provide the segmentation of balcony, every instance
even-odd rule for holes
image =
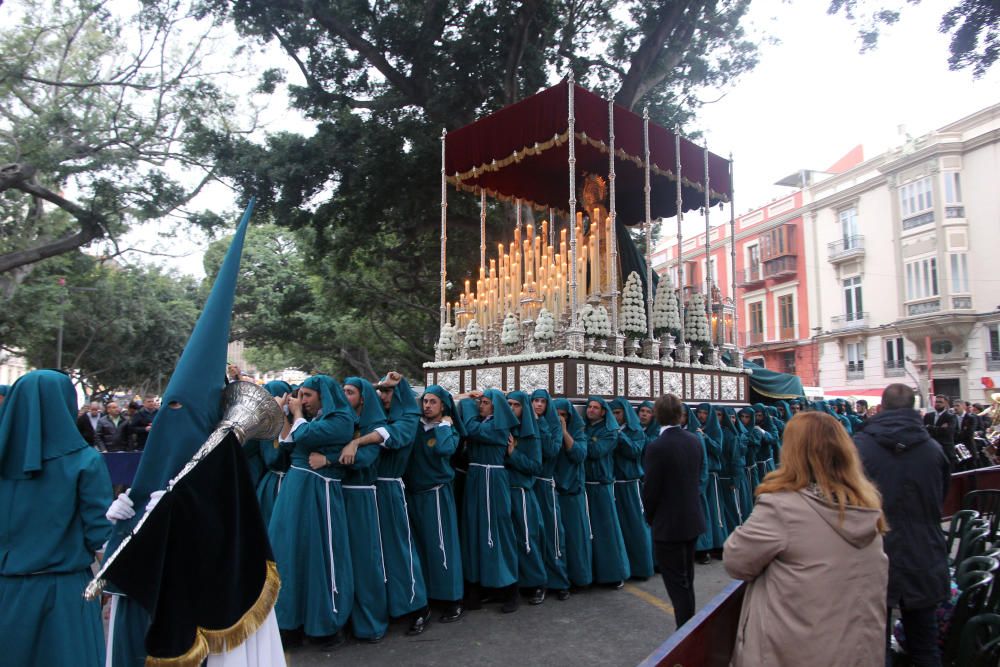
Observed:
[[[865,256],[864,236],[858,235],[854,235],[828,244],[828,260],[832,263],[836,264],[856,258]]]
[[[952,308],[957,310],[958,309],[972,309],[972,301],[971,297],[952,297]]]
[[[738,287],[749,288],[763,283],[765,279],[761,270],[761,265],[757,264],[745,269],[738,283]]]
[[[985,353],[986,367],[988,371],[1000,371],[1000,351],[994,351]]]
[[[904,360],[886,360],[884,363],[884,377],[900,377],[905,375],[905,364]]]
[[[951,219],[956,219],[965,218],[965,211],[964,206],[948,205],[945,209],[945,217]]]
[[[774,259],[763,262],[763,278],[775,280],[797,276],[797,256],[791,255],[787,255]]]
[[[864,361],[859,361],[857,362],[848,362],[847,366],[846,375],[848,380],[864,379]]]
[[[779,340],[785,341],[790,340],[794,340],[798,338],[796,330],[794,326],[789,327],[783,327],[779,328]]]
[[[941,309],[941,301],[938,297],[931,300],[906,305],[906,312],[907,316],[916,316],[939,312]]]
[[[831,330],[837,331],[864,328],[868,326],[867,322],[868,316],[868,312],[856,312],[843,315],[831,317]]]
[[[934,211],[928,211],[902,220],[902,226],[903,230],[910,230],[934,222]]]
[[[744,346],[760,345],[764,340],[764,336],[763,332],[755,331],[752,331],[743,333],[744,342]]]

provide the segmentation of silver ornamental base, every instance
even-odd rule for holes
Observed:
[[[639,339],[629,337],[626,342],[626,346],[628,354],[628,358],[634,359],[638,357],[638,352],[640,348],[640,343]]]
[[[679,354],[678,363],[689,364],[691,361],[691,345],[686,342],[682,342],[677,348],[677,353]]]
[[[649,360],[658,361],[660,356],[660,342],[655,339],[645,339],[642,345],[643,353],[643,357]]]
[[[702,348],[702,355],[701,362],[703,365],[712,366],[716,366],[716,357],[717,349],[711,346],[706,346]]]
[[[617,357],[624,357],[624,352],[625,336],[619,333],[612,338],[613,350],[612,354]]]
[[[568,349],[572,351],[581,353],[584,352],[585,340],[585,333],[583,329],[579,327],[570,327],[566,333],[566,341]]]

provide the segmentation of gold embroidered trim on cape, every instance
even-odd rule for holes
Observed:
[[[280,588],[280,578],[274,561],[267,561],[265,580],[258,598],[242,617],[231,627],[219,630],[208,630],[200,627],[196,628],[195,639],[191,648],[183,655],[167,658],[146,656],[146,667],[198,667],[209,653],[224,653],[242,644],[261,627],[274,607]]]

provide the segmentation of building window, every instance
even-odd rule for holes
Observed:
[[[988,336],[988,343],[989,347],[986,355],[987,369],[991,371],[1000,370],[1000,326],[997,324],[991,324],[987,326]]]
[[[886,376],[900,376],[904,374],[905,370],[904,341],[902,337],[884,339],[885,349],[884,365]]]
[[[777,300],[779,314],[780,332],[780,339],[785,340],[796,338],[795,331],[795,327],[794,296],[792,294],[779,296]]]
[[[845,318],[847,322],[863,319],[863,308],[861,278],[860,276],[854,276],[843,281],[844,294],[845,298]]]
[[[755,344],[763,341],[764,331],[763,302],[761,300],[748,304],[749,322],[749,344]]]
[[[718,286],[718,274],[716,260],[714,257],[709,259],[709,269],[707,273],[705,270],[705,261],[701,260],[701,268],[702,274],[710,277],[713,285]]]
[[[926,177],[904,185],[899,188],[901,216],[904,230],[933,222],[933,205],[932,182],[931,177]]]
[[[847,365],[847,378],[851,379],[864,377],[864,342],[857,342],[855,343],[847,343],[846,347]]]
[[[782,353],[782,358],[783,372],[789,374],[796,375],[795,351],[787,351]]]
[[[857,216],[856,208],[852,208],[841,210],[838,215],[840,224],[844,251],[859,247]]]
[[[906,281],[906,297],[908,301],[932,297],[939,295],[938,286],[936,258],[932,257],[907,263],[905,267]]]
[[[945,200],[946,204],[958,204],[962,203],[962,197],[959,172],[944,172]]]
[[[952,293],[970,293],[967,253],[953,253],[949,255],[950,264]]]

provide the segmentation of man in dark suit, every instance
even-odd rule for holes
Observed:
[[[939,443],[947,457],[953,470],[957,464],[957,460],[954,447],[956,432],[956,417],[949,409],[949,398],[942,394],[937,394],[934,401],[934,411],[924,414],[923,423],[930,436]]]
[[[700,499],[699,481],[703,459],[702,446],[695,435],[679,427],[683,406],[678,396],[667,394],[658,398],[654,406],[656,418],[661,427],[661,434],[646,447],[644,456],[645,482],[642,493],[646,521],[651,526],[655,557],[672,603],[678,629],[695,614],[694,574],[695,544],[698,536],[705,531],[706,525]]]
[[[89,405],[88,410],[82,414],[78,416],[76,422],[78,430],[86,442],[100,451],[104,451],[103,443],[100,438],[96,437],[99,423],[102,417],[101,412],[101,404],[97,401],[92,401]]]

